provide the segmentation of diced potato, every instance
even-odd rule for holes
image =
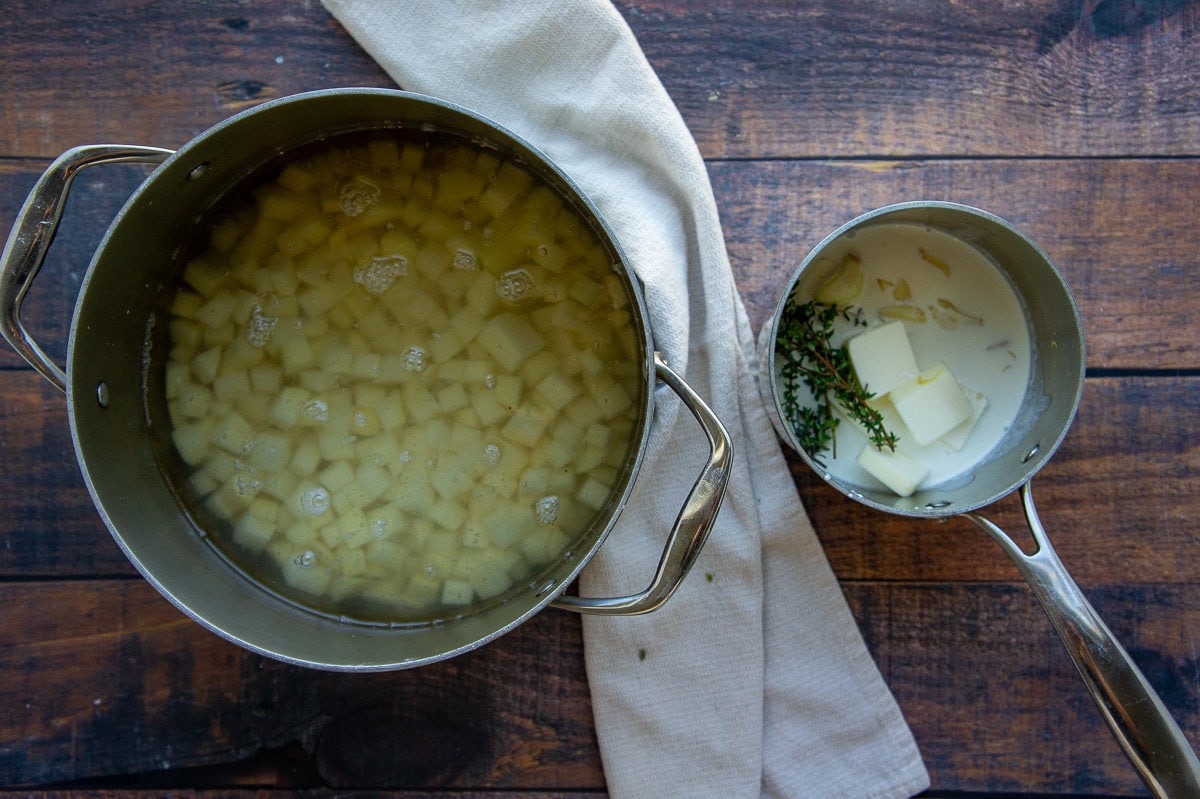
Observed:
[[[534,448],[545,433],[552,419],[550,414],[531,405],[522,405],[516,409],[501,429],[501,435],[505,438],[516,443],[529,448]]]
[[[210,439],[214,445],[231,453],[239,455],[245,451],[247,442],[251,441],[254,436],[254,429],[242,416],[235,411],[231,411],[217,421],[210,434]]]
[[[175,424],[172,429],[171,438],[176,450],[186,464],[196,466],[204,459],[211,450],[210,437],[211,419],[207,419],[192,423]]]
[[[562,410],[583,392],[577,383],[557,372],[550,372],[534,388],[535,393],[544,400],[552,408],[556,410]]]
[[[486,351],[494,358],[504,371],[511,373],[516,372],[524,362],[543,348],[546,342],[542,335],[533,329],[527,318],[511,313],[506,312],[493,317],[486,323],[480,333],[479,340]]]
[[[184,383],[176,389],[176,395],[171,407],[173,418],[177,415],[181,420],[189,418],[194,419],[204,418],[208,414],[212,404],[212,393],[203,387],[190,383]]]
[[[306,416],[304,410],[312,395],[308,390],[293,386],[283,388],[276,397],[268,414],[268,418],[276,427],[286,430],[293,428],[302,423]],[[311,414],[306,419],[312,421]]]
[[[253,552],[259,552],[263,550],[274,534],[275,530],[274,520],[269,519],[246,512],[235,522],[233,537],[234,543]]]
[[[445,581],[440,599],[445,605],[460,606],[470,604],[474,597],[474,590],[470,583],[462,580],[450,578]]]
[[[277,180],[252,192],[259,207],[215,222],[208,250],[184,269],[185,286],[173,299],[165,386],[173,442],[192,473],[183,475],[226,526],[218,543],[247,553],[266,552],[299,600],[330,612],[374,602],[377,614],[426,616],[504,594],[538,565],[557,558],[613,490],[638,413],[633,401],[641,383],[625,285],[611,272],[611,258],[578,215],[524,169],[489,151],[434,147],[378,138],[339,158],[317,156],[287,166]],[[537,300],[502,295],[496,281],[513,268],[526,272]],[[363,264],[378,256],[389,258],[388,285],[364,283]],[[380,188],[377,196],[341,194],[348,182]]]
[[[233,404],[250,391],[249,373],[242,371],[220,374],[212,383],[213,395],[218,402],[226,404]]]
[[[279,393],[283,389],[282,376],[282,371],[277,365],[266,363],[260,363],[251,368],[249,374],[251,390],[259,393],[272,396]]]

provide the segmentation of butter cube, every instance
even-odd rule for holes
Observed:
[[[846,345],[850,360],[860,384],[868,391],[877,396],[886,394],[917,375],[919,371],[903,322],[896,320],[867,330],[850,339]]]
[[[890,397],[897,412],[917,442],[922,445],[927,445],[955,428],[971,415],[972,407],[950,370],[944,363],[938,362],[914,378],[891,390]]]
[[[869,443],[860,451],[856,462],[869,473],[898,495],[902,497],[910,496],[929,474],[930,470],[926,465],[898,451],[876,448]]]
[[[978,421],[988,404],[987,398],[981,392],[960,386],[972,408],[971,415],[957,426],[939,438],[941,442],[957,451],[961,451]]]

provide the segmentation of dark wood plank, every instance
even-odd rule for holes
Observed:
[[[66,574],[87,576],[135,574],[93,506],[77,463],[70,435],[65,396],[29,368],[0,373],[0,452],[4,452],[5,468],[0,471],[0,529],[4,533],[3,555],[0,559],[0,577],[27,579]],[[0,617],[0,629],[10,629],[7,620]]]
[[[826,0],[799,5],[781,0],[743,4],[638,1],[619,5],[708,157],[811,157],[912,154],[1079,155],[1195,154],[1200,136],[1200,56],[1191,39],[1199,24],[1194,6],[1186,3],[1141,3],[1128,0],[929,4],[899,4],[882,0],[849,4]]]
[[[1113,739],[1047,620],[1024,586],[992,583],[974,585],[846,583],[847,596],[868,642],[915,735],[937,791],[960,791],[1014,795],[1143,796],[1146,790]],[[1111,586],[1098,586],[1087,592],[1093,604],[1145,673],[1194,746],[1200,743],[1200,693],[1196,679],[1195,631],[1200,628],[1200,590],[1195,586]]]
[[[193,799],[263,799],[268,796],[293,795],[292,793],[248,788],[217,788],[178,790],[149,790],[142,788],[95,789],[87,788],[59,788],[48,790],[0,791],[0,799],[178,799],[181,795]],[[606,795],[603,791],[555,791],[551,792],[518,790],[512,791],[503,790],[465,791],[432,789],[387,791],[388,799],[512,799],[598,799]],[[297,794],[313,798],[335,796],[345,799],[374,799],[378,794],[374,791],[339,790],[335,792],[327,791],[307,791]],[[972,799],[960,795],[957,799]]]
[[[502,640],[445,664],[385,675],[341,675],[297,669],[244,653],[187,621],[138,580],[97,583],[41,583],[0,588],[0,599],[19,615],[3,634],[0,668],[23,679],[0,686],[0,781],[7,784],[140,774],[141,783],[173,788],[197,784],[197,775],[233,774],[265,750],[307,759],[306,787],[406,789],[484,785],[526,790],[603,790],[590,714],[577,619],[548,610]],[[1021,585],[1000,583],[962,585],[847,582],[847,597],[916,735],[938,790],[1137,795],[1138,780],[1111,738],[1032,596]],[[1193,631],[1200,625],[1200,597],[1195,586],[1100,586],[1089,591],[1097,608],[1134,655],[1190,737],[1200,737]],[[70,604],[76,612],[47,617],[38,608]],[[259,772],[256,776],[287,784],[289,775]]]
[[[249,6],[236,0],[192,4],[185,13],[171,5],[137,0],[114,0],[83,4],[42,3],[18,0],[7,3],[0,19],[0,41],[4,41],[5,66],[0,67],[0,117],[6,120],[0,144],[0,154],[9,157],[50,158],[77,144],[116,142],[175,148],[214,123],[255,103],[302,91],[347,85],[394,85],[371,58],[362,51],[320,4],[276,0]]]
[[[309,761],[310,777],[329,787],[570,789],[603,787],[588,690],[582,669],[582,639],[578,616],[548,610],[491,645],[441,664],[385,674],[345,674],[302,669],[250,654],[192,623],[140,579],[69,582],[0,583],[0,605],[6,609],[0,632],[0,674],[12,676],[0,682],[0,785],[36,784],[181,769],[185,781],[198,766],[236,765],[266,751],[300,747]]]
[[[1195,223],[1195,198],[1200,191],[1200,159],[1136,160],[951,160],[867,162],[824,161],[722,162],[709,165],[733,267],[755,331],[769,318],[794,269],[820,240],[852,217],[889,203],[917,200],[942,200],[977,206],[1005,218],[1041,245],[1062,272],[1077,300],[1087,337],[1088,368],[1127,369],[1200,369],[1200,341],[1189,333],[1195,305],[1190,287],[1200,274],[1196,254],[1200,249],[1200,232]],[[1144,192],[1145,186],[1155,189],[1152,202]]]
[[[780,0],[738,5],[661,0],[617,3],[708,157],[802,157],[906,155],[1195,155],[1200,135],[1200,54],[1190,43],[1198,25],[1194,6],[1187,3],[1135,3],[1129,0],[1035,2],[900,6],[883,0],[846,4],[829,0],[800,6]],[[7,4],[0,31],[9,65],[37,64],[37,69],[3,68],[0,117],[13,120],[4,154],[47,157],[73,144],[140,137],[135,143],[175,146],[222,117],[255,102],[298,91],[341,85],[388,85],[390,81],[318,4],[273,0],[249,6],[230,0],[201,4],[183,15],[157,3],[111,0],[82,7],[22,0]]]

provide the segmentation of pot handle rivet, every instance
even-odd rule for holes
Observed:
[[[97,399],[98,405],[102,408],[108,408],[110,398],[109,389],[107,383],[102,381],[97,385]]]

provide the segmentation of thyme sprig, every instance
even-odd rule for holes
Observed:
[[[870,442],[877,448],[895,449],[897,437],[885,427],[882,414],[867,403],[874,395],[864,389],[855,378],[846,348],[831,346],[835,321],[839,318],[858,326],[866,326],[861,308],[849,305],[834,305],[816,302],[796,303],[792,302],[782,312],[776,339],[776,352],[782,362],[781,370],[783,411],[796,433],[800,446],[817,462],[828,448],[836,458],[836,429],[840,420],[833,410],[834,401],[866,431]],[[815,400],[815,405],[802,401],[799,392],[800,385],[806,386]]]

